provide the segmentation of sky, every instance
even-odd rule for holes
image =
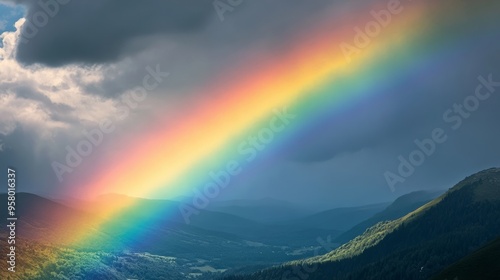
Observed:
[[[12,4],[5,3],[1,3],[0,6],[0,15],[2,15],[0,18],[0,30],[2,33],[6,31],[15,31],[14,24],[19,18],[23,17],[25,10],[22,6],[15,6]]]
[[[372,0],[354,3],[334,0],[219,1],[153,0],[142,1],[94,0],[25,1],[0,0],[0,168],[14,167],[18,173],[18,190],[53,197],[93,197],[111,192],[151,198],[196,198],[200,192],[215,200],[275,198],[310,206],[335,207],[390,201],[410,191],[447,189],[465,177],[483,169],[499,166],[500,75],[499,4],[493,0],[468,3],[456,0],[434,1],[388,1]],[[207,186],[213,181],[219,188],[211,196]]]

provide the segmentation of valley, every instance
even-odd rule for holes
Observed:
[[[500,235],[500,198],[498,190],[500,186],[500,169],[490,169],[468,177],[446,192],[440,191],[429,192],[421,191],[403,195],[393,202],[346,208],[337,208],[312,214],[293,205],[271,201],[244,201],[219,203],[195,216],[190,224],[184,224],[182,214],[176,211],[180,202],[175,201],[142,199],[116,195],[103,196],[92,202],[53,200],[21,192],[16,196],[19,203],[18,214],[17,265],[24,268],[19,279],[28,275],[34,279],[67,279],[69,274],[78,279],[78,274],[95,275],[96,279],[167,279],[199,279],[252,280],[291,279],[305,274],[310,279],[325,279],[327,274],[338,279],[399,279],[428,279],[448,266],[466,256]],[[134,205],[130,212],[123,208],[119,215],[105,212],[109,200],[126,205]],[[279,209],[276,215],[262,218],[252,213],[272,207]],[[43,267],[44,275],[36,274],[39,267]],[[2,254],[6,253],[7,244],[2,244]],[[291,219],[287,212],[294,214],[297,218]],[[83,226],[85,232],[75,232]],[[1,229],[1,234],[6,235],[8,231]],[[43,213],[35,209],[44,209]],[[494,243],[489,247],[496,248]]]

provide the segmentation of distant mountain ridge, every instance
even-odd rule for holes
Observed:
[[[348,207],[336,208],[324,211],[298,219],[297,219],[282,223],[285,224],[298,224],[313,228],[318,228],[328,230],[347,230],[362,221],[369,218],[383,210],[391,203],[387,202],[354,207]]]
[[[315,213],[315,211],[295,204],[290,202],[278,200],[270,198],[263,198],[265,199],[251,200],[240,200],[218,201],[211,202],[207,208],[208,210],[227,213],[262,223],[275,223],[307,216]]]

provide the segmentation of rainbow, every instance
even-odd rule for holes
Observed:
[[[117,150],[126,151],[112,155],[104,166],[97,164],[88,179],[68,182],[69,195],[80,197],[93,197],[108,193],[116,193],[140,197],[170,197],[184,195],[191,196],[194,188],[202,188],[210,179],[209,172],[223,169],[227,162],[235,160],[243,170],[265,165],[265,160],[291,139],[305,132],[312,126],[320,124],[325,117],[333,115],[340,118],[347,112],[360,105],[383,99],[386,92],[400,90],[404,95],[404,80],[435,74],[430,70],[434,62],[446,63],[450,50],[462,51],[461,46],[467,42],[468,38],[453,35],[445,36],[450,29],[467,26],[466,34],[478,36],[492,30],[487,23],[480,21],[471,27],[465,17],[473,17],[475,13],[486,13],[486,8],[471,9],[467,4],[448,1],[401,1],[401,12],[392,14],[390,22],[385,26],[381,24],[376,36],[369,36],[370,43],[362,47],[356,46],[354,26],[364,30],[367,24],[375,20],[370,11],[386,9],[389,1],[381,1],[370,7],[358,7],[355,13],[332,19],[321,19],[299,30],[291,45],[278,53],[264,49],[258,50],[245,57],[210,83],[199,87],[197,91],[204,92],[205,98],[179,105],[168,117],[157,119],[140,133],[120,143]],[[277,109],[285,108],[295,116],[294,120],[259,153],[256,161],[245,161],[237,147],[248,138],[268,126]],[[105,228],[111,226],[113,218],[135,207],[132,203],[110,201],[102,213],[105,218],[98,227]],[[75,228],[75,242],[82,244],[92,242],[93,236],[84,229]],[[348,43],[358,49],[348,60],[341,46]],[[140,235],[140,231],[129,235]],[[167,213],[157,213],[164,217]]]

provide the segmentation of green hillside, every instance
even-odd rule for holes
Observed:
[[[385,209],[382,211],[356,225],[336,238],[335,242],[342,244],[347,242],[364,233],[366,229],[371,227],[382,221],[389,221],[397,219],[417,209],[438,196],[441,192],[416,191],[402,196],[398,198]]]
[[[405,216],[393,221],[380,223],[370,228],[360,236],[325,255],[290,263],[245,276],[233,276],[225,279],[241,279],[264,280],[304,278],[315,280],[330,279],[399,279],[427,279],[494,239],[500,236],[500,200],[497,192],[500,187],[500,168],[483,171],[467,178],[441,196]]]

